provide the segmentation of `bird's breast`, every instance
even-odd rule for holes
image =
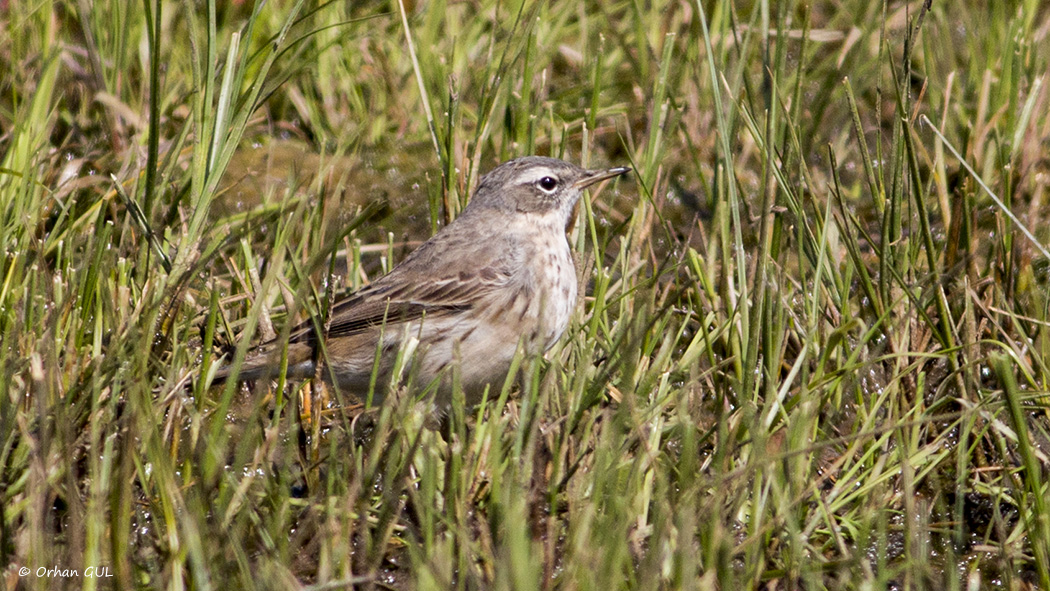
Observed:
[[[521,266],[512,281],[514,297],[497,314],[502,317],[514,317],[518,319],[516,340],[523,337],[533,352],[543,352],[553,346],[566,330],[576,303],[578,289],[576,272],[571,251],[564,230],[564,222],[559,215],[547,214],[521,216],[506,229],[506,236],[512,236],[521,257]]]
[[[538,259],[544,261],[543,265],[536,270],[539,308],[537,318],[539,325],[538,335],[543,343],[543,350],[549,349],[562,336],[568,325],[576,302],[578,286],[576,273],[570,250],[562,234],[558,241],[548,245]]]

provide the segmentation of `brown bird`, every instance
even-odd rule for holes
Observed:
[[[525,355],[542,354],[557,342],[567,327],[577,299],[577,277],[566,234],[584,187],[629,172],[627,166],[589,171],[559,159],[531,156],[508,161],[483,176],[474,195],[460,216],[413,252],[386,275],[335,303],[326,333],[319,335],[309,320],[293,330],[288,342],[288,378],[311,378],[319,373],[327,382],[364,400],[374,382],[373,402],[379,403],[389,388],[399,349],[414,347],[415,385],[436,386],[438,409],[446,410],[451,400],[452,376],[446,369],[458,360],[460,383],[468,404],[478,403],[486,385],[500,388],[520,347]],[[250,353],[235,379],[244,380],[276,377],[283,345],[271,340]],[[231,378],[229,367],[219,370],[217,381]],[[317,347],[323,339],[324,355]]]

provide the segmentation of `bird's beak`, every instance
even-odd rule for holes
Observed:
[[[581,178],[574,183],[575,188],[582,191],[582,189],[602,181],[619,176],[631,171],[631,167],[615,167],[602,170],[590,170]],[[566,228],[566,233],[570,233],[574,227],[579,206],[579,201],[577,201],[574,206]]]
[[[588,171],[586,175],[579,179],[575,184],[576,188],[582,189],[607,179],[622,175],[631,171],[631,167],[616,167],[603,170],[594,170]]]

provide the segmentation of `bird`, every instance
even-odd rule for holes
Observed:
[[[567,233],[575,218],[577,204],[585,188],[631,171],[627,166],[590,170],[551,157],[525,156],[502,163],[482,177],[471,199],[458,217],[417,248],[387,274],[335,301],[322,331],[309,319],[290,331],[286,342],[277,339],[257,346],[249,352],[235,377],[231,366],[219,369],[212,383],[234,378],[240,381],[276,378],[287,346],[287,378],[309,379],[319,375],[326,383],[378,406],[394,385],[395,360],[402,349],[412,349],[413,382],[435,393],[434,404],[443,412],[450,407],[454,380],[458,382],[468,406],[479,403],[487,386],[501,387],[517,354],[540,355],[550,349],[565,333],[577,301],[578,281]],[[458,364],[458,381],[452,377],[452,364]]]

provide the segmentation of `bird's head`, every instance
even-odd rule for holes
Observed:
[[[483,176],[468,208],[493,208],[545,216],[550,215],[560,216],[566,226],[570,223],[575,206],[585,188],[606,179],[618,176],[630,171],[630,167],[588,170],[559,159],[535,156],[528,156],[505,162]]]

